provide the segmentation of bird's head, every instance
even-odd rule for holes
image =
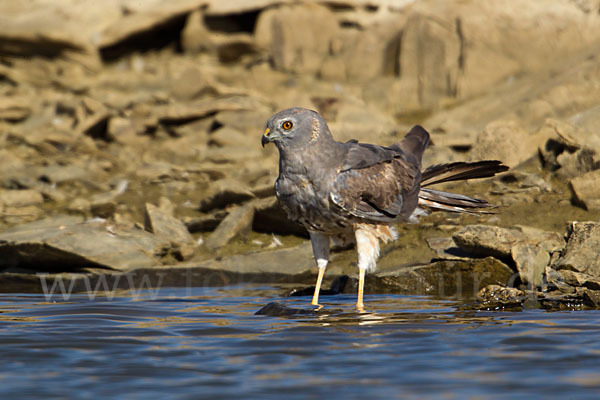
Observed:
[[[265,131],[262,137],[261,143],[263,147],[270,142],[274,142],[279,149],[298,149],[316,141],[324,133],[330,135],[326,123],[318,113],[314,111],[302,108],[291,108],[279,112],[273,115],[267,122]]]

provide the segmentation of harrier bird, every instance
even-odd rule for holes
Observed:
[[[303,225],[309,232],[314,255],[319,271],[312,303],[317,306],[321,283],[329,260],[330,238],[349,239],[355,237],[358,255],[359,281],[357,308],[362,311],[365,271],[374,272],[379,254],[379,240],[387,242],[398,238],[393,224],[404,222],[415,223],[420,216],[436,210],[464,213],[485,213],[486,209],[493,206],[486,201],[462,195],[425,188],[436,183],[460,180],[489,177],[509,169],[499,161],[459,162],[432,166],[421,171],[422,155],[429,142],[429,132],[417,125],[398,143],[385,147],[351,140],[344,143],[335,141],[325,121],[316,111],[300,108],[290,108],[274,114],[267,123],[261,142],[263,146],[273,141],[279,151],[279,175],[275,183],[276,196],[290,219]]]

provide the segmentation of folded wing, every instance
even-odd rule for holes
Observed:
[[[389,222],[402,218],[408,218],[417,206],[421,178],[420,167],[422,154],[429,141],[429,135],[423,128],[416,126],[403,139],[400,143],[387,147],[359,143],[354,140],[344,144],[349,148],[334,181],[330,197],[332,202],[351,215],[358,218],[380,222]]]

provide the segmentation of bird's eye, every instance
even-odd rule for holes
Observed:
[[[293,125],[293,123],[292,122],[288,120],[283,122],[282,127],[284,130],[288,130],[292,129]]]

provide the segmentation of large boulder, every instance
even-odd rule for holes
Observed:
[[[535,228],[519,226],[510,228],[506,228],[488,225],[468,225],[453,234],[452,238],[459,248],[471,254],[478,256],[492,256],[500,258],[510,258],[513,246],[527,244],[534,246],[542,246],[548,253],[554,250],[561,249],[564,245],[564,241],[561,236],[555,232],[545,231]]]
[[[543,275],[550,260],[550,254],[542,245],[538,244],[534,245],[528,244],[517,244],[511,247],[511,256],[515,263],[521,279],[524,283],[528,283],[536,287],[542,286],[543,281]]]
[[[564,245],[564,241],[558,233],[522,226],[510,228],[482,225],[469,225],[454,233],[453,240],[462,251],[477,256],[491,256],[506,260],[510,260],[514,262],[522,282],[535,286],[541,286],[543,277],[550,260],[550,256],[554,251],[562,249]]]
[[[600,279],[600,222],[573,222],[568,226],[567,235],[567,244],[559,260],[552,267],[557,270],[568,270],[586,274],[596,279]]]
[[[505,121],[501,120],[492,122],[486,126],[484,130],[477,136],[471,152],[471,160],[476,160],[491,159],[500,160],[506,165],[510,167],[514,167],[520,163],[536,155],[540,140],[535,136],[530,134],[521,127],[514,121]]]
[[[403,267],[393,271],[383,272],[372,275],[367,275],[367,293],[403,293],[436,295],[441,297],[452,296],[459,298],[472,296],[485,286],[496,283],[508,284],[515,273],[504,263],[493,257],[487,257],[482,259],[460,260],[451,261],[447,260],[434,262],[429,264],[410,267]]]
[[[583,207],[587,210],[600,210],[600,170],[596,170],[587,173],[579,177],[577,177],[571,180],[569,185],[572,192],[573,200],[574,203]]]
[[[144,226],[147,231],[153,233],[157,239],[163,242],[165,248],[169,248],[176,258],[182,260],[186,260],[192,257],[194,253],[195,243],[193,238],[184,223],[172,215],[169,209],[173,207],[166,198],[161,207],[157,207],[150,203],[146,203],[145,208],[145,215]]]

